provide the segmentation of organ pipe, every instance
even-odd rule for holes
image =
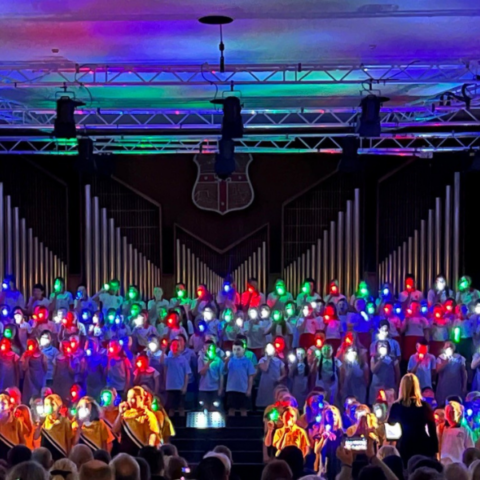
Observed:
[[[344,256],[344,212],[339,212],[338,215],[337,250],[337,275],[341,291],[345,291],[344,288],[344,266],[343,262]]]
[[[435,258],[436,262],[435,264],[436,272],[433,274],[435,275],[441,272],[441,242],[442,244],[441,237],[442,237],[441,232],[441,198],[436,197],[435,222]]]
[[[360,277],[360,190],[355,188],[354,213],[354,240],[353,245],[354,251],[353,255],[354,263],[354,291],[359,283]]]
[[[87,290],[89,292],[93,292],[92,277],[92,246],[91,242],[92,236],[92,229],[91,206],[91,185],[85,185],[85,274]]]
[[[98,291],[100,286],[100,221],[99,198],[94,196],[93,201],[93,241],[94,239],[93,248],[93,263],[93,287],[94,291]]]
[[[19,208],[15,207],[13,210],[13,218],[14,224],[13,222],[14,232],[14,273],[17,277],[17,281],[21,282],[20,275],[20,227]]]
[[[21,282],[22,290],[27,298],[27,293],[32,291],[29,287],[29,279],[31,276],[32,271],[28,269],[27,244],[27,236],[26,221],[23,217],[20,222],[21,240],[21,255],[22,259],[21,266]]]
[[[460,272],[459,273],[460,267],[460,190],[461,186],[460,179],[460,173],[457,171],[454,175],[454,217],[453,240],[453,285],[457,285],[458,283]]]
[[[101,221],[102,227],[101,231],[102,249],[102,264],[101,277],[99,287],[100,289],[103,283],[103,282],[108,280],[109,271],[108,270],[108,226],[107,211],[104,207],[101,210]]]
[[[451,281],[451,186],[446,186],[445,205],[445,230],[444,253],[444,270],[447,281]]]
[[[7,195],[6,200],[6,232],[7,236],[6,247],[7,254],[6,263],[6,274],[13,274],[13,268],[12,261],[13,257],[12,236],[12,220],[11,201],[11,197]]]
[[[120,252],[119,248],[116,253],[115,250],[115,227],[114,220],[112,217],[109,221],[109,272],[108,276],[104,280],[106,281],[115,278],[116,274],[115,271],[115,253],[120,257]]]
[[[426,221],[421,219],[420,240],[420,267],[419,274],[420,284],[419,282],[420,288],[426,289],[428,288],[426,280],[425,267],[427,260],[425,253],[426,235]]]
[[[352,292],[352,227],[352,201],[347,201],[346,214],[345,242],[345,292],[348,293]]]
[[[428,232],[427,261],[428,259],[427,266],[427,274],[426,283],[427,287],[432,284],[433,276],[433,267],[434,259],[433,261],[434,252],[433,248],[434,242],[433,232],[434,228],[434,215],[433,210],[430,209],[428,213]]]
[[[330,221],[330,258],[329,279],[331,279],[335,278],[335,261],[336,257],[335,252],[336,244],[335,240],[336,234],[336,226],[334,221]]]

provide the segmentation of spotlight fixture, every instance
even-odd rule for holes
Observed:
[[[232,18],[226,16],[216,15],[212,15],[208,16],[200,17],[199,22],[208,25],[218,25],[220,28],[220,41],[219,48],[220,54],[219,71],[224,74],[225,70],[225,63],[224,54],[225,46],[223,42],[223,31],[222,26],[233,22]]]
[[[374,137],[379,137],[381,133],[380,108],[383,103],[390,100],[388,97],[380,97],[373,94],[369,94],[363,98],[360,104],[361,112],[358,118],[357,126],[356,130],[360,137],[365,137],[369,138]]]
[[[57,138],[66,138],[64,139],[76,138],[75,117],[74,119],[75,108],[86,105],[85,103],[80,101],[74,100],[67,96],[62,96],[57,101],[56,111],[57,115],[54,122],[54,136]]]

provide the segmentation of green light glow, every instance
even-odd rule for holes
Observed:
[[[305,283],[302,287],[302,289],[303,293],[308,294],[310,290],[310,285],[307,283]]]
[[[371,315],[373,315],[375,312],[375,307],[373,303],[369,303],[367,306],[367,313]]]
[[[277,310],[276,309],[273,313],[273,320],[276,321],[280,321],[281,319],[281,312]]]
[[[233,313],[231,309],[225,309],[224,312],[224,318],[227,323],[231,321],[233,318]]]
[[[211,345],[208,347],[207,354],[207,355],[210,360],[214,360],[216,357],[216,349],[215,345]]]
[[[152,402],[151,408],[152,412],[153,410],[154,412],[159,410],[158,399],[155,397]]]
[[[274,408],[269,412],[268,417],[270,421],[274,422],[278,421],[280,417],[279,412],[277,408]]]
[[[101,395],[101,401],[104,406],[107,406],[111,404],[112,400],[112,393],[109,391],[103,391]]]
[[[186,292],[184,291],[186,290],[181,289],[177,289],[177,295],[179,298],[183,298],[184,297]]]
[[[459,343],[461,339],[461,331],[460,327],[455,327],[454,330],[454,341],[455,343]]]
[[[109,283],[105,283],[104,286],[104,290],[108,291],[110,288],[110,287]]]
[[[161,307],[160,310],[160,319],[165,319],[168,313],[168,309],[164,307]]]
[[[134,300],[137,296],[137,291],[136,293],[135,289],[131,288],[132,289],[129,289],[128,295],[131,300]]]
[[[13,337],[13,333],[11,329],[10,328],[6,328],[8,329],[5,329],[4,336],[5,338],[10,339]]]
[[[284,284],[282,282],[278,282],[276,286],[276,291],[277,295],[282,296],[286,293],[286,289]]]
[[[54,288],[55,292],[60,292],[62,288],[62,286],[61,282],[57,280],[54,284]]]

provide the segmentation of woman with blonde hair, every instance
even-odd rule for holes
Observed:
[[[438,454],[439,448],[433,411],[428,404],[422,400],[420,385],[417,377],[411,373],[407,373],[402,379],[400,383],[399,394],[398,400],[392,405],[388,421],[389,425],[399,424],[403,433],[397,443],[397,447],[406,466],[410,458],[414,455],[421,455],[432,457]]]

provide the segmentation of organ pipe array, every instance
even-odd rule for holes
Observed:
[[[159,286],[161,281],[161,270],[149,258],[127,241],[127,237],[123,235],[121,226],[117,225],[114,219],[109,216],[107,209],[100,206],[98,197],[92,195],[90,185],[85,185],[85,276],[88,292],[96,292],[101,289],[104,283],[114,278],[120,280],[125,290],[130,285],[137,285],[144,300],[152,297],[154,286]]]
[[[176,281],[185,284],[188,292],[195,297],[196,288],[200,284],[206,284],[208,289],[213,293],[217,292],[222,288],[223,280],[222,276],[218,274],[203,261],[187,246],[178,239],[176,241]],[[261,246],[249,256],[236,268],[231,273],[239,291],[244,291],[248,278],[253,277],[258,278],[259,289],[266,292],[267,284],[267,251],[266,242],[262,242]]]
[[[346,202],[345,211],[339,211],[336,220],[330,221],[329,228],[325,229],[321,238],[285,268],[283,273],[287,288],[292,294],[297,295],[300,291],[301,285],[305,278],[310,277],[315,279],[317,283],[317,291],[326,295],[330,280],[336,278],[339,282],[340,291],[348,295],[353,293],[360,280],[360,189],[354,189],[354,199]]]
[[[403,290],[404,279],[408,273],[412,273],[416,276],[418,288],[425,290],[429,289],[433,282],[436,275],[443,274],[451,285],[457,285],[459,276],[460,240],[460,173],[456,172],[454,176],[453,185],[446,185],[444,197],[435,197],[434,208],[429,209],[427,213],[418,226],[411,234],[383,259],[378,264],[378,276],[380,284],[387,282],[391,284],[396,292]]]
[[[67,263],[48,247],[27,224],[26,219],[20,215],[20,209],[12,204],[12,196],[4,194],[4,185],[0,182],[0,271],[2,275],[15,274],[17,288],[24,293],[27,301],[34,284],[39,283],[44,285],[48,296],[56,277],[67,278]]]

